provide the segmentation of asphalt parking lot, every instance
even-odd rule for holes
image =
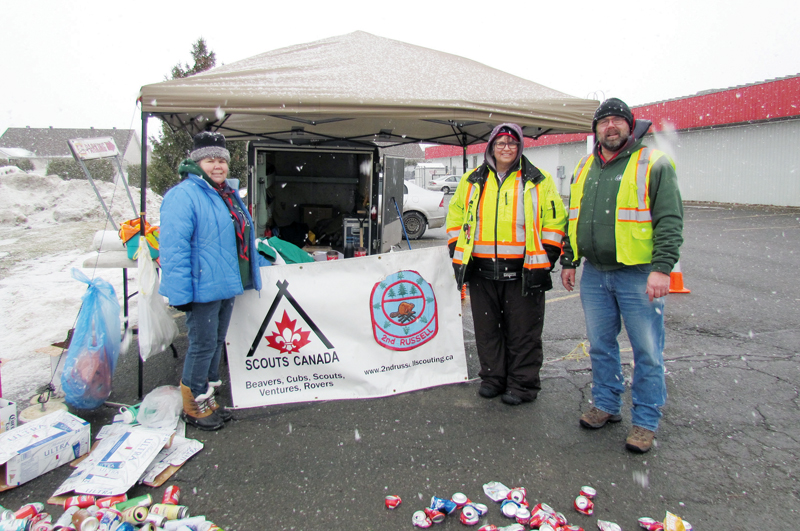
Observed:
[[[448,497],[458,491],[490,507],[481,524],[510,525],[481,489],[490,480],[527,488],[530,501],[548,503],[587,530],[596,528],[597,519],[615,521],[625,530],[637,529],[637,517],[663,518],[666,510],[685,517],[697,529],[791,529],[797,516],[800,493],[796,480],[800,450],[800,412],[798,408],[800,321],[800,209],[687,204],[681,263],[685,285],[692,293],[668,295],[666,314],[667,337],[665,353],[669,399],[653,451],[635,456],[623,448],[631,417],[626,412],[621,423],[591,432],[578,427],[579,413],[589,407],[591,374],[579,297],[557,285],[547,296],[543,390],[535,402],[517,407],[479,398],[475,381],[379,399],[306,403],[240,410],[235,421],[219,432],[186,431],[206,445],[174,477],[192,514],[203,514],[227,530],[412,529],[411,514],[427,505],[431,496]],[[71,471],[65,466],[0,495],[0,505],[10,508],[46,499]],[[144,368],[147,388],[177,383],[187,342],[183,334],[177,343],[179,359],[164,353],[149,360]],[[123,358],[116,372],[112,400],[128,404],[136,401],[136,355],[134,350]],[[474,379],[478,369],[469,303],[464,301],[463,320],[469,376]],[[582,516],[571,505],[583,484],[598,489],[594,516]],[[82,415],[91,422],[93,435],[114,413],[109,407]],[[411,246],[444,245],[444,229],[430,230]],[[383,497],[397,493],[404,501],[394,512],[383,508]],[[163,489],[136,486],[130,495],[150,493],[159,498]],[[436,529],[463,528],[453,516]],[[629,344],[622,335],[623,359],[630,360]]]

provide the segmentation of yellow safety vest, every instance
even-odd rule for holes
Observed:
[[[615,235],[616,247],[616,257],[618,262],[627,265],[647,264],[651,262],[653,245],[652,238],[652,220],[649,202],[649,186],[650,172],[654,163],[666,154],[658,150],[644,147],[631,154],[622,177],[616,199]],[[577,227],[580,214],[580,206],[586,177],[595,158],[593,154],[583,158],[577,165],[574,173],[576,177],[571,187],[568,233],[575,261],[579,258],[577,236]]]
[[[459,225],[450,227],[448,222],[448,237],[450,241],[456,240],[453,262],[457,265],[467,264],[472,256],[493,259],[519,259],[524,257],[524,269],[550,268],[550,263],[543,242],[560,247],[563,239],[563,217],[556,216],[551,225],[545,224],[542,206],[549,194],[555,194],[561,203],[551,176],[542,170],[545,179],[536,184],[529,181],[523,183],[519,170],[507,177],[499,187],[491,171],[482,189],[479,183],[468,182],[464,195],[456,193],[452,201],[462,200],[464,216]]]

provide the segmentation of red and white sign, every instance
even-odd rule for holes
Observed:
[[[117,156],[119,152],[113,138],[109,137],[101,137],[103,138],[81,139],[73,139],[68,141],[77,155],[82,160],[89,160]]]
[[[461,303],[446,246],[333,261],[265,267],[261,269],[262,289],[259,293],[251,290],[237,297],[227,337],[227,349],[234,407],[250,407],[306,401],[381,397],[440,385],[463,382],[468,379],[461,321]]]

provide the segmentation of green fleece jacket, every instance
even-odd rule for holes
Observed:
[[[637,120],[632,139],[618,155],[605,164],[600,163],[599,145],[595,145],[594,160],[586,176],[580,208],[580,215],[577,227],[577,247],[579,256],[576,260],[567,237],[565,237],[561,262],[563,268],[576,268],[582,256],[599,270],[614,270],[624,266],[616,260],[615,220],[616,210],[616,198],[619,190],[620,180],[632,153],[643,147],[642,138],[652,124],[646,120]],[[679,259],[679,249],[683,242],[683,207],[675,171],[668,157],[662,157],[652,166],[649,184],[649,196],[653,230],[652,271],[669,274]]]

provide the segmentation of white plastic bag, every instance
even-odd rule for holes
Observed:
[[[180,389],[175,386],[159,386],[145,396],[140,406],[136,419],[144,427],[156,429],[175,429],[177,423],[182,409],[182,397]]]
[[[139,290],[137,295],[139,320],[138,327],[139,350],[142,360],[146,360],[152,355],[166,350],[178,334],[178,328],[168,311],[163,298],[158,292],[160,285],[159,278],[149,252],[138,252]],[[139,249],[148,249],[148,243],[140,241]]]

